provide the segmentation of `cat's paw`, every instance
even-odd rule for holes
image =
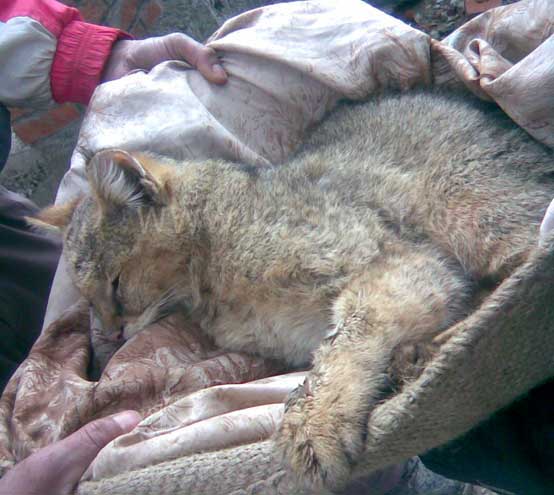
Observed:
[[[344,414],[346,404],[341,404],[340,391],[318,387],[317,394],[312,396],[308,380],[304,384],[291,393],[285,407],[285,412],[282,424],[276,435],[276,444],[283,456],[284,460],[303,484],[311,488],[319,489],[323,488],[338,489],[348,481],[353,467],[364,450],[367,417],[354,418],[349,414]]]
[[[433,341],[426,341],[422,342],[410,342],[397,347],[391,358],[387,374],[394,389],[401,389],[405,383],[413,381],[419,377],[423,371],[425,367],[432,359],[439,349],[440,345]]]

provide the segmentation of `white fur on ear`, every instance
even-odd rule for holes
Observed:
[[[112,205],[125,206],[137,208],[145,204],[147,200],[157,203],[161,202],[160,186],[156,180],[141,164],[135,157],[122,150],[115,149],[98,152],[87,165],[87,173],[92,188],[96,193],[99,199],[107,206]]]

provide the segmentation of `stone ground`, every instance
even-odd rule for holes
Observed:
[[[13,135],[13,148],[8,162],[0,177],[0,184],[30,198],[41,206],[52,203],[60,180],[68,167],[72,150],[76,142],[80,123],[84,112],[84,107],[73,104],[57,105],[45,111],[32,112],[14,109],[12,113]],[[176,31],[184,32],[199,40],[204,40],[227,19],[241,12],[260,6],[278,2],[265,0],[65,0],[65,3],[76,6],[88,22],[104,24],[122,28],[139,38],[165,34]],[[464,9],[464,0],[373,0],[373,4],[439,39],[445,36],[471,17]],[[484,0],[487,4],[509,3],[514,0]],[[474,3],[482,0],[466,0]]]

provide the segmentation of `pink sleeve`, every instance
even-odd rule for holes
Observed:
[[[54,0],[1,0],[0,5],[0,22],[6,22],[13,17],[28,17],[38,22],[57,39],[56,51],[52,63],[50,77],[52,96],[57,103],[68,102],[88,103],[95,88],[100,81],[102,71],[111,51],[112,46],[115,41],[122,38],[131,38],[128,34],[118,29],[89,24],[83,21],[77,9],[62,4]]]
[[[74,20],[66,25],[58,39],[58,43],[51,71],[51,85],[53,99],[59,103],[70,101],[87,104],[94,90],[99,83],[104,66],[110,54],[113,43],[117,40],[123,38],[131,38],[128,34],[118,29],[100,26]]]

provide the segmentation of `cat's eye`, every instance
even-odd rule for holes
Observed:
[[[119,288],[120,288],[120,273],[111,281],[112,293],[112,299],[116,309],[117,314],[122,314],[123,306],[121,300]]]
[[[120,279],[120,274],[118,274],[112,281],[111,286],[112,284],[112,290],[115,295],[118,291]]]

